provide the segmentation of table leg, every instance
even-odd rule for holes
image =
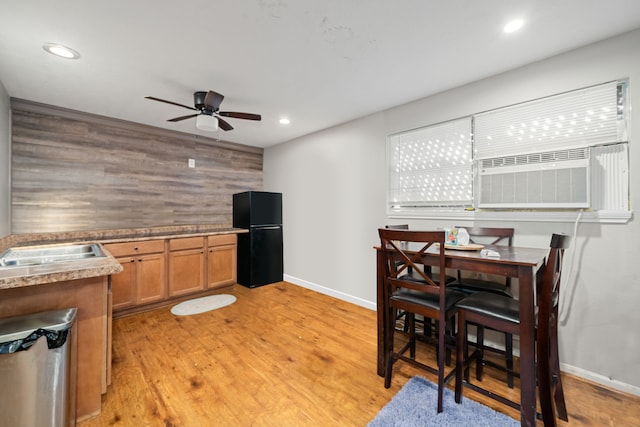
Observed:
[[[521,426],[536,427],[536,380],[535,357],[535,315],[534,317],[535,303],[534,287],[535,283],[536,270],[531,267],[519,266],[518,276],[520,315],[520,376],[521,398]]]

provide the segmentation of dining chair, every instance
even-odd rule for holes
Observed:
[[[445,378],[445,356],[447,347],[454,344],[453,336],[447,333],[447,321],[455,316],[455,303],[464,297],[463,293],[447,289],[445,282],[445,254],[444,249],[445,235],[444,231],[418,231],[386,229],[380,228],[379,233],[382,255],[384,262],[384,281],[388,323],[385,327],[386,346],[389,350],[385,375],[385,387],[390,388],[394,362],[401,360],[438,375],[438,394],[437,411],[442,412],[443,403],[442,399],[445,383],[449,381],[456,372],[453,368]],[[436,368],[416,360],[416,348],[415,315],[419,315],[436,321],[437,336],[434,340],[437,356]],[[408,341],[396,351],[394,342],[395,322],[395,313],[401,310],[405,313],[408,325]],[[439,267],[438,277],[431,277],[423,271],[427,256],[430,260],[427,265],[433,264]],[[420,281],[403,279],[403,273],[410,267],[420,276]],[[408,349],[409,356],[405,355]]]
[[[408,330],[408,324],[406,318],[406,313],[400,310],[395,313],[396,322],[402,321],[401,326],[401,330],[406,333]],[[385,229],[409,230],[409,224],[396,224],[394,225],[385,225]],[[416,279],[419,277],[415,275],[414,276],[412,267],[408,267],[406,273],[407,275]],[[423,320],[423,330],[426,335],[427,333],[427,327],[429,327],[429,334],[431,327]],[[430,276],[431,272],[430,270],[425,270]]]
[[[545,427],[556,427],[556,413],[561,420],[568,421],[567,411],[560,374],[558,340],[558,309],[560,284],[564,251],[569,245],[570,237],[560,234],[553,234],[539,289],[536,322],[536,350],[532,358],[536,360],[536,371],[541,412],[537,417],[543,420]],[[477,348],[470,356],[468,352],[467,325],[471,322],[511,334],[518,334],[520,320],[518,303],[514,299],[491,293],[484,292],[471,295],[457,302],[458,325],[456,370],[455,399],[458,404],[462,401],[462,384],[513,408],[520,409],[520,404],[470,383],[468,365],[473,362],[482,363],[483,353]]]
[[[462,271],[458,269],[457,274],[457,280],[449,286],[454,289],[458,290],[467,294],[471,294],[477,292],[490,292],[510,298],[514,298],[511,292],[511,277],[497,278],[493,280],[489,280],[464,277]],[[480,227],[465,227],[470,237],[470,243],[481,243],[481,241],[491,245],[503,245],[512,246],[514,233],[514,228]],[[514,382],[513,373],[513,337],[510,333],[505,333],[505,348],[504,352],[493,347],[485,347],[484,342],[484,327],[481,325],[476,325],[476,341],[475,345],[480,348],[481,353],[485,350],[496,352],[504,355],[507,373],[507,383],[510,388],[513,388]],[[476,377],[479,381],[483,374],[483,363],[476,364]],[[487,365],[496,366],[491,360],[484,360]],[[463,227],[456,226],[458,229]]]
[[[415,319],[423,325],[423,334],[428,337],[432,335],[433,327],[431,320],[427,318],[424,318],[420,320]],[[403,276],[404,279],[408,279],[420,281],[420,274],[414,274],[412,266],[406,269],[406,275]],[[403,311],[399,311],[396,316],[397,321],[403,320],[402,330],[407,333],[408,329],[408,324],[406,321]],[[405,230],[409,230],[409,224],[393,224],[384,226],[388,229]],[[433,274],[432,267],[427,265],[422,266],[423,271],[433,279]],[[457,278],[447,275],[445,277],[445,283],[453,283]],[[447,353],[447,363],[450,363],[450,355]],[[453,328],[455,325],[451,323],[450,327]]]
[[[511,288],[511,278],[507,277],[500,280],[487,280],[464,277],[459,269],[457,272],[457,281],[453,286],[457,289],[467,293],[472,293],[477,291],[490,292],[506,296],[512,297]],[[514,233],[514,228],[478,227],[464,227],[456,226],[456,228],[466,228],[470,238],[470,243],[481,243],[477,238],[485,238],[486,244],[493,245],[503,245],[512,246]]]

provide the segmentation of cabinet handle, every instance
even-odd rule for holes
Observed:
[[[138,259],[138,262],[142,262],[142,259]]]
[[[133,263],[135,262],[135,259],[131,258],[130,262]]]
[[[137,245],[136,247],[135,245],[134,250],[137,251],[138,249]]]

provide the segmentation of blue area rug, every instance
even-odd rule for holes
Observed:
[[[443,402],[443,413],[437,413],[437,385],[421,377],[412,377],[368,425],[368,427],[425,427],[429,426],[484,427],[520,427],[520,422],[479,403],[464,397],[461,404],[455,404],[454,393],[448,389],[444,389]]]

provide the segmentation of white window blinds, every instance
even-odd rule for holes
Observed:
[[[482,113],[474,116],[475,154],[477,159],[486,159],[496,157],[572,149],[622,141],[626,139],[624,123],[618,123],[624,119],[617,81],[603,84]]]
[[[393,210],[399,210],[403,208],[426,207],[464,206],[471,205],[473,196],[471,117],[464,118],[422,128],[389,136],[389,207]]]
[[[630,217],[629,194],[629,138],[627,133],[629,117],[628,80],[619,80],[533,100],[414,130],[388,135],[388,213],[392,215],[439,217],[444,211],[448,215],[475,211],[477,216],[486,217],[490,214],[500,219],[505,212],[517,211],[517,217],[542,217],[543,212],[554,218],[575,208],[594,213],[592,218],[623,222]]]

